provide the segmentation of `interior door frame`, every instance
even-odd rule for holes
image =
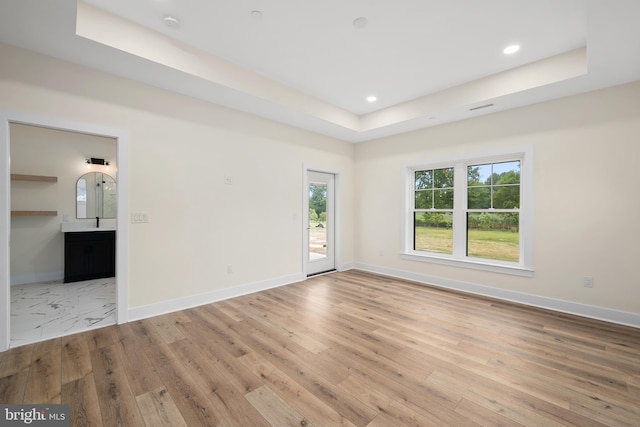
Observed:
[[[341,172],[328,168],[305,164],[303,167],[303,189],[302,198],[303,202],[302,215],[302,231],[303,239],[302,244],[303,248],[302,259],[302,270],[304,277],[307,277],[307,262],[309,258],[309,239],[308,226],[309,198],[309,185],[308,172],[317,172],[334,175],[334,266],[337,271],[343,271],[340,263],[342,251],[342,202],[342,187]]]
[[[10,122],[111,138],[116,139],[117,149],[117,163],[116,180],[118,184],[117,198],[116,281],[116,320],[118,324],[128,322],[128,294],[129,260],[128,252],[129,232],[128,216],[129,208],[129,137],[126,131],[104,127],[93,124],[82,123],[24,113],[0,110],[0,170],[4,171],[0,176],[0,318],[0,322],[4,324],[0,329],[0,352],[5,351],[10,347],[10,229],[11,191],[10,170]]]

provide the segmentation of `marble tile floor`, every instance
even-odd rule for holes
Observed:
[[[36,283],[11,286],[11,316],[10,320],[11,336],[10,347],[15,347],[114,324],[116,323],[116,287],[115,278],[107,278],[69,283],[56,282]]]

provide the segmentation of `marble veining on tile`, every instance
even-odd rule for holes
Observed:
[[[110,325],[116,323],[116,293],[115,278],[93,280],[69,283],[62,283],[61,281],[20,285],[11,286],[11,348],[39,341]]]

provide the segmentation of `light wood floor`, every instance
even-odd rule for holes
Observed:
[[[154,318],[101,329],[0,352],[0,403],[69,403],[73,425],[82,426],[325,426],[465,426],[469,425],[580,426],[640,426],[640,330],[442,290],[355,271],[314,277],[304,282]]]

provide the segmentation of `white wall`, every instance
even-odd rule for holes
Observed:
[[[128,133],[131,212],[149,213],[149,224],[129,224],[129,296],[132,309],[217,291],[239,289],[244,285],[300,275],[302,268],[302,171],[304,163],[341,172],[343,205],[340,267],[356,265],[367,269],[476,290],[485,289],[489,294],[530,296],[529,302],[567,301],[597,318],[599,311],[633,314],[630,322],[640,324],[640,276],[634,264],[640,255],[636,240],[640,234],[637,163],[640,158],[640,83],[632,84],[370,142],[353,145],[286,126],[0,44],[0,108],[119,129]],[[527,278],[403,260],[399,257],[402,213],[402,172],[405,164],[526,143],[534,146],[535,170],[534,278]],[[595,276],[594,289],[582,287],[583,275]],[[224,185],[224,176],[232,176],[233,185]],[[234,274],[227,274],[226,265],[233,265]]]
[[[76,220],[76,183],[79,177],[88,172],[84,160],[90,157],[109,159],[111,175],[115,177],[116,164],[116,143],[114,139],[41,127],[10,123],[10,132],[11,173],[18,174],[55,176],[59,180],[55,183],[11,181],[11,210],[54,210],[58,212],[57,216],[29,217],[15,216],[11,217],[11,284],[31,283],[48,280],[55,280],[63,278],[63,235],[60,229],[60,223],[66,217],[69,222],[95,222],[95,220]],[[95,165],[92,170],[105,171],[103,166]]]
[[[342,180],[342,222],[345,232],[340,239],[342,259],[337,260],[339,267],[353,263],[353,145],[292,128],[220,107],[4,45],[0,45],[0,109],[99,125],[128,131],[131,212],[148,213],[149,224],[129,224],[130,274],[128,278],[130,309],[254,283],[302,274],[302,203],[303,164],[310,164],[340,172]],[[225,175],[233,177],[233,185],[224,185]],[[233,265],[233,274],[227,274],[227,265]]]
[[[591,314],[597,317],[616,317],[622,322],[640,324],[640,274],[637,265],[640,255],[638,214],[640,209],[638,164],[640,160],[640,82],[572,97],[366,143],[359,144],[356,149],[356,212],[362,213],[356,222],[356,265],[372,270],[544,305]],[[459,157],[498,148],[531,144],[534,152],[534,278],[529,278],[465,269],[400,259],[403,206],[403,166],[452,156]],[[583,276],[594,276],[595,286],[591,289],[583,287]],[[615,311],[601,316],[597,307]]]

